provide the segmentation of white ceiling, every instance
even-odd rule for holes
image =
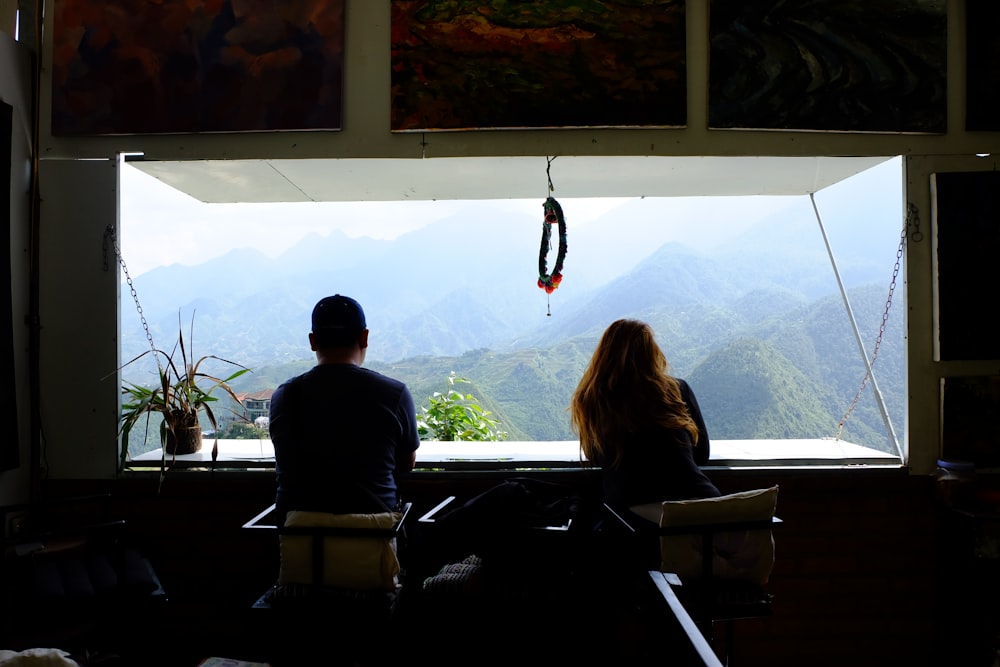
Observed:
[[[130,165],[205,203],[266,202],[518,199],[548,196],[547,157],[479,157],[408,159],[304,159],[151,161],[129,157]],[[886,157],[582,157],[560,156],[551,161],[549,172],[556,197],[602,197],[764,195],[796,195],[813,193],[892,158]]]

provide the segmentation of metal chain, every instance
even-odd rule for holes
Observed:
[[[905,223],[900,235],[900,238],[884,311],[870,361],[869,368],[874,367],[881,344],[884,337],[887,322],[906,244],[907,234],[911,226],[915,228],[912,238],[915,242],[919,242],[924,238],[919,229],[919,217],[915,204],[909,203],[907,207],[907,213]],[[850,405],[838,425],[836,440],[840,439],[845,423],[854,411],[868,383],[870,373],[866,371],[861,383]]]
[[[907,205],[907,213],[905,222],[907,229],[913,228],[913,231],[911,235],[911,240],[917,243],[922,242],[924,237],[923,233],[920,230],[920,219],[918,210],[915,204],[910,201]]]
[[[106,229],[103,240],[104,271],[109,271],[108,252],[108,247],[109,239],[113,247],[115,256],[121,267],[141,321],[146,338],[155,357],[159,367],[159,357],[155,354],[156,350],[149,326],[139,301],[137,293],[130,275],[117,243],[116,237],[113,225],[109,224]]]

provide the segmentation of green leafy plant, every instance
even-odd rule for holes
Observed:
[[[218,436],[224,439],[247,440],[257,440],[269,438],[269,429],[247,421],[232,421],[226,425],[222,426]]]
[[[492,413],[482,407],[474,395],[461,392],[454,388],[457,383],[472,384],[469,380],[459,377],[453,372],[448,376],[449,390],[445,393],[436,392],[428,398],[428,406],[421,406],[417,422],[419,437],[424,440],[459,441],[498,441],[506,439],[507,433],[500,428],[500,423],[491,417]]]
[[[125,381],[122,386],[122,410],[119,423],[119,434],[122,439],[120,469],[125,467],[129,454],[129,439],[133,429],[139,421],[145,419],[146,434],[150,428],[150,418],[155,415],[163,416],[159,431],[164,460],[169,448],[177,452],[185,434],[190,434],[196,441],[194,452],[200,449],[201,436],[200,415],[204,414],[216,433],[219,425],[211,405],[220,399],[212,393],[221,391],[239,405],[239,399],[229,383],[252,369],[211,354],[196,358],[186,345],[179,314],[178,319],[178,339],[170,354],[154,346],[122,366],[119,371],[145,357],[154,356],[158,367],[159,385],[152,388]],[[237,369],[224,378],[200,370],[210,359]],[[218,457],[218,438],[216,434],[212,453],[213,461]],[[193,314],[189,339],[193,341]]]

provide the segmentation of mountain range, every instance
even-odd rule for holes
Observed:
[[[253,250],[235,249],[201,265],[159,267],[133,279],[152,338],[161,347],[172,345],[180,322],[196,356],[213,354],[254,368],[236,387],[244,392],[271,388],[313,364],[306,337],[311,308],[321,296],[344,292],[363,304],[371,333],[366,365],[408,382],[418,406],[434,391],[446,391],[449,372],[470,380],[469,388],[515,440],[573,440],[565,407],[604,327],[618,317],[636,317],[652,325],[675,373],[690,380],[715,439],[814,438],[834,435],[849,408],[843,439],[893,452],[856,337],[839,287],[842,282],[869,358],[881,327],[885,327],[875,366],[877,384],[895,424],[903,424],[905,380],[902,289],[887,315],[886,301],[897,254],[894,204],[874,202],[858,216],[845,198],[833,198],[825,215],[836,222],[820,230],[799,200],[798,208],[739,225],[745,231],[724,236],[706,227],[701,237],[697,218],[665,214],[648,200],[629,200],[591,224],[572,227],[573,206],[564,205],[569,232],[563,284],[549,296],[537,287],[541,209],[536,219],[482,203],[392,240],[348,237],[338,232],[312,234],[275,259]],[[122,302],[122,358],[127,361],[149,348],[138,313]],[[139,367],[129,367],[130,380],[143,382]],[[854,408],[851,401],[864,381],[865,390]]]

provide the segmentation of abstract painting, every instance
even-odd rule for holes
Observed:
[[[479,0],[391,0],[391,130],[399,132],[414,131],[567,127],[680,127],[686,123],[685,0],[537,0],[533,2],[483,2]]]
[[[712,0],[710,11],[709,127],[716,128],[777,129],[897,133],[944,133],[946,129],[946,72],[947,0]]]
[[[55,0],[52,71],[52,135],[57,136],[295,130],[337,130],[341,128],[344,39],[344,0],[166,0],[138,3],[127,0]]]

